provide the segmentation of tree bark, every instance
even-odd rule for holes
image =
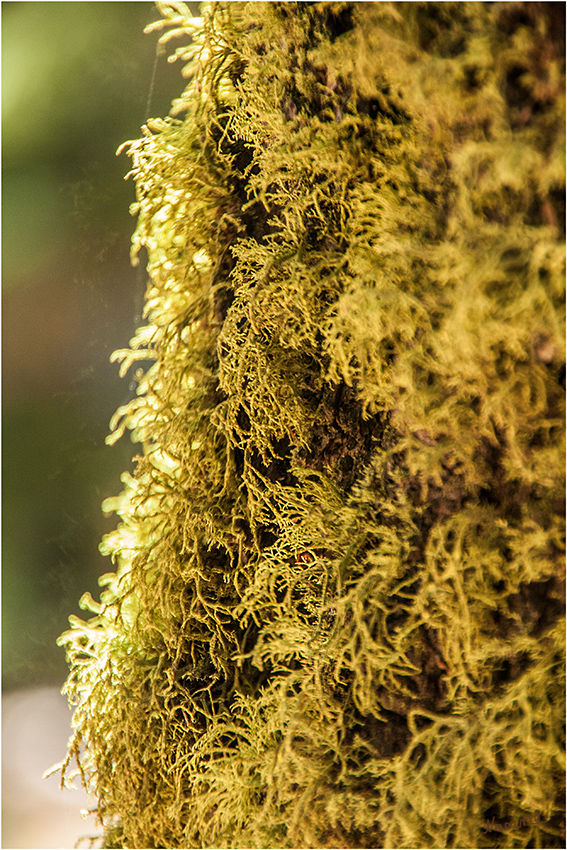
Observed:
[[[563,787],[564,653],[564,5],[552,3],[274,3],[206,3],[199,21],[180,3],[158,4],[165,21],[182,40],[177,52],[190,82],[166,120],[149,121],[141,140],[128,143],[137,193],[133,258],[143,245],[149,253],[145,324],[126,350],[114,354],[125,372],[140,358],[156,362],[139,380],[136,398],[116,414],[112,440],[130,428],[143,451],[121,495],[103,505],[122,519],[102,548],[117,561],[116,572],[103,577],[101,602],[83,601],[95,616],[65,633],[77,733],[71,751],[98,797],[105,847],[564,847]]]

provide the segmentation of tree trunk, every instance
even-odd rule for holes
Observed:
[[[182,38],[176,50],[190,81],[167,119],[148,122],[141,140],[128,143],[138,195],[133,258],[143,245],[148,253],[147,323],[118,358],[124,372],[139,360],[156,360],[138,379],[137,397],[116,415],[111,441],[130,428],[144,450],[121,495],[104,503],[122,519],[102,545],[118,566],[102,580],[101,602],[82,600],[94,616],[62,635],[72,669],[66,688],[75,709],[76,736],[69,751],[98,798],[105,847],[564,847],[563,791],[564,649],[564,4],[552,3],[221,3],[204,4],[203,19],[192,19],[183,3],[158,3],[166,23]]]

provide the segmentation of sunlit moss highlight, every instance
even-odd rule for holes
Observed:
[[[94,615],[61,636],[72,669],[65,689],[74,708],[75,735],[64,773],[75,756],[85,781],[96,794],[105,847],[564,847],[564,126],[564,61],[554,3],[221,3],[204,4],[198,19],[181,3],[160,3],[162,40],[174,42],[188,84],[167,118],[147,122],[140,140],[127,143],[137,192],[132,256],[147,250],[149,283],[142,326],[128,348],[113,354],[124,372],[151,358],[133,400],[116,413],[109,443],[129,430],[143,453],[120,495],[104,503],[121,521],[101,546],[116,568],[103,578],[100,604],[84,596],[83,607]]]

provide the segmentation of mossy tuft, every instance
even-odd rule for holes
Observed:
[[[75,757],[84,781],[96,795],[105,848],[210,847],[564,847],[564,378],[565,370],[564,29],[556,3],[209,3],[195,19],[182,2],[159,3],[163,43],[174,37],[187,85],[167,118],[148,121],[141,139],[126,143],[137,191],[132,257],[145,247],[149,259],[144,321],[127,349],[114,353],[124,373],[139,361],[155,361],[145,372],[138,368],[136,397],[116,413],[110,442],[129,430],[143,452],[120,494],[103,505],[121,520],[101,545],[116,569],[101,578],[101,600],[82,599],[89,620],[74,619],[62,639],[72,669],[65,689],[74,708],[75,734],[62,775]]]

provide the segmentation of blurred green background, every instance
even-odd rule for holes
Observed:
[[[113,568],[97,551],[102,536],[116,524],[116,517],[104,518],[100,506],[104,498],[120,491],[119,473],[131,467],[136,448],[126,437],[111,449],[104,442],[112,412],[132,395],[128,379],[119,379],[117,366],[108,362],[112,350],[127,346],[146,281],[145,272],[132,269],[129,260],[130,239],[135,223],[128,210],[134,198],[134,183],[123,179],[130,167],[129,157],[115,154],[121,142],[139,137],[145,118],[165,115],[184,84],[178,63],[168,64],[164,55],[155,60],[158,34],[143,34],[144,27],[161,16],[151,2],[2,2],[3,188],[3,357],[3,477],[2,486],[3,686],[5,690],[40,685],[61,685],[68,674],[63,651],[55,644],[71,613],[80,614],[78,599],[87,590],[98,598],[97,576]],[[189,4],[197,15],[198,4]]]

